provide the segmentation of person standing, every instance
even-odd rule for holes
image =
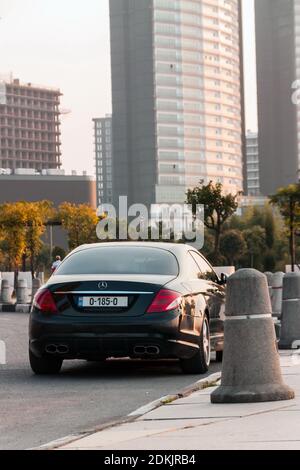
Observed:
[[[51,269],[52,275],[60,265],[62,263],[61,258],[59,255],[55,257],[57,258],[56,259],[53,263],[51,267]]]

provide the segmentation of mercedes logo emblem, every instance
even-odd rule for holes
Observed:
[[[100,289],[107,289],[108,285],[107,286],[107,282],[99,282],[98,287]]]

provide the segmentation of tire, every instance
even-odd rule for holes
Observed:
[[[223,360],[223,350],[221,351],[216,351],[216,362],[217,362],[221,363]]]
[[[186,374],[203,374],[207,372],[209,368],[210,362],[210,339],[209,322],[207,316],[205,316],[202,327],[201,334],[199,338],[199,348],[196,354],[192,358],[188,359],[182,359],[180,360],[182,371]]]
[[[59,358],[51,357],[44,357],[40,358],[36,356],[29,349],[29,359],[31,368],[33,372],[37,375],[50,375],[58,374],[60,371],[62,366],[63,360]]]

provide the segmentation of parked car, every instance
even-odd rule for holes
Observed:
[[[115,242],[80,246],[68,255],[46,284],[36,293],[30,317],[29,340],[29,356],[32,369],[36,374],[59,373],[64,359],[101,360],[112,357],[123,357],[155,359],[176,358],[180,360],[182,370],[186,373],[205,373],[209,368],[212,350],[217,351],[217,360],[222,360],[225,280],[220,280],[207,260],[191,246],[182,244],[143,242]]]

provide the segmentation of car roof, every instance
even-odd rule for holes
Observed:
[[[115,242],[103,242],[81,245],[71,252],[74,253],[78,251],[87,250],[92,248],[113,247],[126,247],[130,246],[162,249],[168,251],[170,251],[176,255],[181,255],[179,254],[185,253],[190,250],[196,250],[192,246],[185,244],[180,243],[160,242],[155,242],[151,241],[147,242],[135,241],[119,241]]]

